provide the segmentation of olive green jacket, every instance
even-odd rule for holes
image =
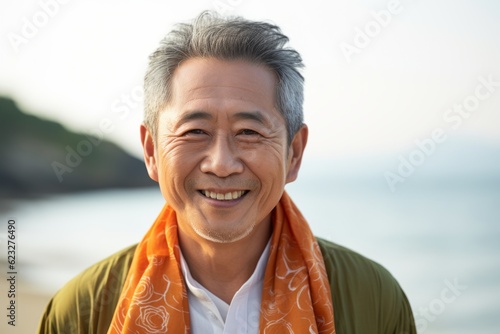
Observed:
[[[416,334],[416,329],[410,305],[402,289],[390,273],[380,265],[350,250],[336,244],[317,238],[318,242],[323,255],[330,283],[334,309],[336,334]],[[102,334],[107,332],[125,280],[133,258],[136,244],[117,253],[87,269],[65,285],[50,301],[41,319],[38,333],[51,334],[81,334],[85,333]]]

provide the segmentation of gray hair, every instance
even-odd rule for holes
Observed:
[[[214,58],[222,60],[232,60],[241,59],[265,66],[275,73],[278,79],[276,90],[276,107],[282,114],[286,123],[289,144],[303,124],[303,90],[304,78],[298,70],[304,67],[300,53],[289,47],[285,47],[288,41],[288,37],[281,33],[280,28],[270,23],[250,21],[240,17],[221,17],[214,12],[204,11],[191,24],[185,23],[177,25],[161,42],[157,50],[150,55],[149,64],[144,80],[144,105],[145,109],[144,124],[156,139],[159,114],[168,104],[172,97],[172,78],[175,70],[182,62],[190,58]]]

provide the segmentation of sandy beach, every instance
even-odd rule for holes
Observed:
[[[36,333],[40,318],[45,308],[51,297],[51,295],[39,291],[33,287],[20,280],[17,285],[16,306],[16,314],[15,327],[8,324],[9,319],[6,315],[6,307],[2,305],[1,309],[4,310],[1,318],[2,320],[0,324],[0,333],[7,334],[27,334]],[[3,298],[2,299],[2,304],[9,301]]]

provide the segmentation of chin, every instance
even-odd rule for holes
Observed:
[[[196,226],[192,226],[197,235],[206,240],[216,243],[231,243],[236,242],[243,239],[252,233],[254,229],[255,225],[253,225],[245,229],[230,230],[226,229],[212,229],[200,228]]]

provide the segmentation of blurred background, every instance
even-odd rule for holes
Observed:
[[[315,234],[355,250],[387,267],[408,294],[420,333],[487,334],[500,333],[500,101],[500,3],[491,0],[469,1],[364,0],[352,1],[268,1],[258,0],[132,1],[2,0],[0,14],[0,251],[1,276],[7,275],[7,221],[17,221],[17,327],[7,326],[4,315],[0,324],[1,333],[33,333],[46,303],[63,284],[89,265],[131,244],[138,242],[165,203],[156,185],[148,179],[143,163],[138,131],[142,116],[142,79],[150,53],[174,23],[189,20],[205,9],[278,24],[304,58],[306,85],[305,117],[310,129],[310,138],[300,178],[286,188],[309,220]],[[0,279],[0,310],[8,306],[6,279]]]

